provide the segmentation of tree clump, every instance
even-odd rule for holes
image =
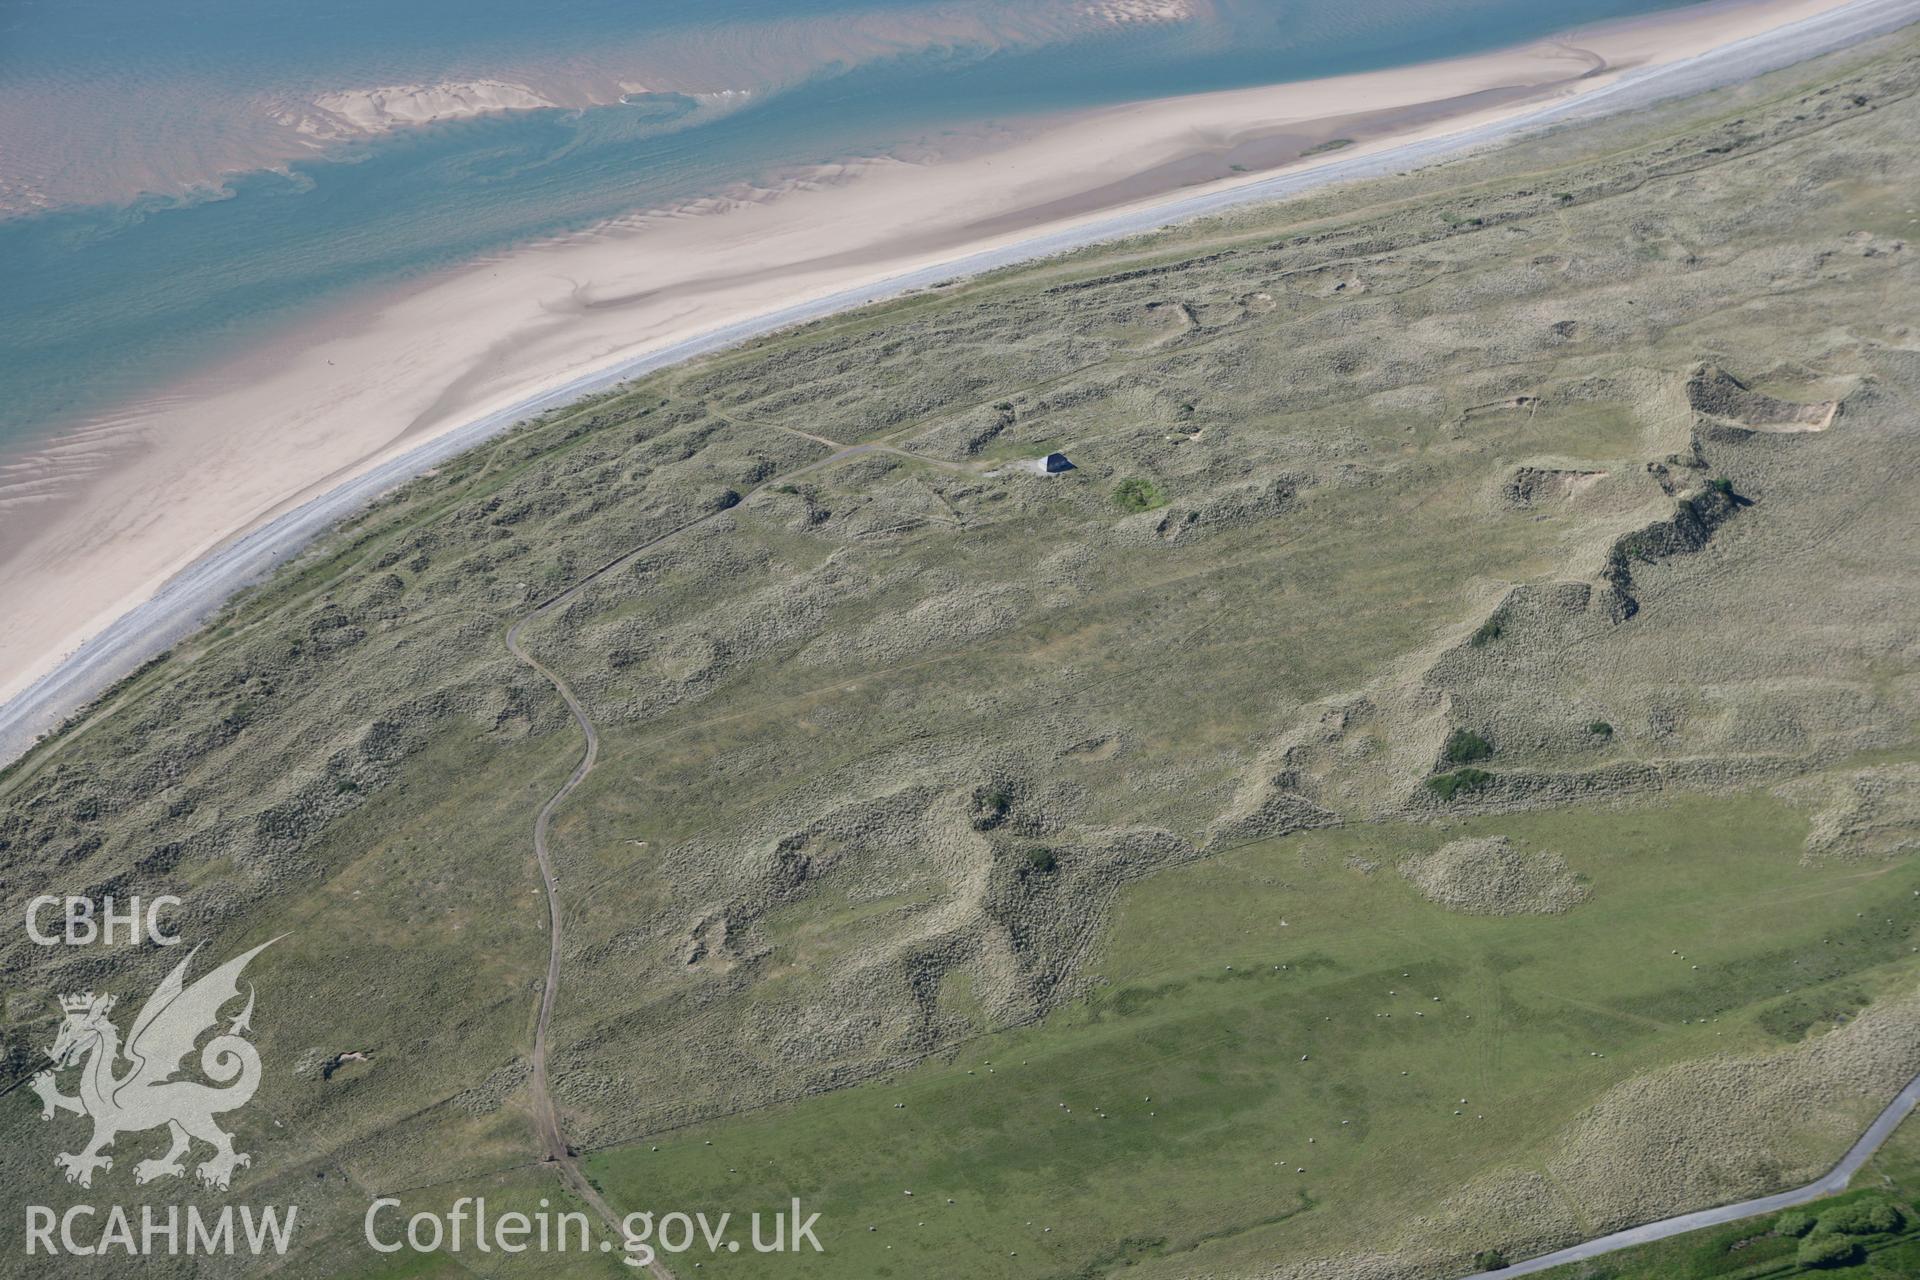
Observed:
[[[1860,1247],[1856,1241],[1843,1235],[1815,1231],[1803,1239],[1796,1253],[1796,1260],[1802,1268],[1825,1269],[1847,1266],[1858,1260],[1861,1255]]]
[[[1889,1202],[1876,1198],[1867,1198],[1833,1208],[1819,1215],[1815,1226],[1818,1231],[1854,1236],[1866,1236],[1899,1232],[1904,1225],[1904,1219],[1899,1210]]]

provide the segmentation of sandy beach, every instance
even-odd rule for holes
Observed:
[[[1507,120],[1747,37],[1843,8],[1842,0],[1752,0],[1566,33],[1563,39],[1476,57],[1361,75],[1135,104],[1041,123],[1011,121],[1004,137],[947,158],[867,160],[805,171],[769,190],[739,191],[681,208],[632,216],[593,232],[520,250],[430,279],[405,293],[337,307],[294,333],[25,455],[0,460],[0,635],[0,700],[18,694],[196,560],[284,513],[445,433],[523,409],[530,396],[574,393],[591,376],[690,337],[1112,216],[1255,182],[1280,170],[1336,167],[1413,143]]]

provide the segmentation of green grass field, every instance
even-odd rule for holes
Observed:
[[[1142,1275],[1226,1267],[1268,1254],[1386,1243],[1409,1215],[1430,1212],[1452,1186],[1490,1168],[1539,1165],[1561,1127],[1609,1086],[1678,1059],[1778,1046],[1777,1012],[1834,985],[1866,993],[1910,983],[1920,966],[1909,937],[1920,867],[1801,867],[1804,821],[1776,801],[1748,794],[1597,815],[1578,811],[1474,820],[1446,829],[1383,827],[1310,834],[1248,847],[1126,889],[1092,969],[1094,993],[1039,1026],[980,1038],[952,1056],[882,1082],[593,1154],[589,1171],[621,1205],[766,1209],[794,1190],[823,1215],[822,1258],[702,1257],[706,1273],[913,1276],[959,1256],[985,1276],[1100,1276],[1128,1262]],[[1427,903],[1390,867],[1397,856],[1464,834],[1490,834],[1559,853],[1593,888],[1590,900],[1563,917],[1467,917]],[[1783,1121],[1785,1140],[1816,1141]],[[1372,859],[1386,865],[1370,874],[1347,865]]]
[[[827,1254],[684,1256],[678,1276],[1248,1277],[1432,1278],[1814,1177],[1920,1064],[1920,863],[1912,475],[1920,473],[1912,192],[1920,181],[1920,42],[1912,37],[1694,101],[974,279],[780,333],[550,414],[387,495],[0,775],[0,866],[16,912],[31,892],[181,894],[210,956],[287,933],[257,964],[262,1088],[238,1124],[248,1198],[303,1206],[292,1275],[631,1274],[615,1257],[372,1257],[359,1223],[376,1194],[425,1210],[484,1193],[501,1206],[557,1195],[529,1059],[551,937],[532,845],[535,816],[581,759],[582,732],[548,678],[508,654],[504,634],[563,587],[580,586],[518,632],[598,726],[596,767],[552,816],[560,975],[545,1071],[565,1134],[617,1213],[819,1211]],[[2,934],[4,1058],[24,1073],[55,1036],[63,992],[147,993],[173,961],[145,947],[108,957],[34,945]],[[15,1206],[134,1194],[130,1159],[92,1190],[59,1181],[50,1154],[78,1140],[22,1090],[0,1114],[0,1165]],[[1750,431],[1712,369],[1831,412],[1830,431]],[[1003,467],[1057,446],[1079,469],[1055,478]]]

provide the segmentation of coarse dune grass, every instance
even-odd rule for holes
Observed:
[[[827,1256],[701,1258],[718,1275],[915,1275],[957,1256],[983,1276],[1104,1274],[1118,1240],[1141,1276],[1253,1265],[1263,1255],[1367,1248],[1477,1174],[1548,1158],[1563,1126],[1608,1087],[1677,1060],[1779,1047],[1767,1014],[1810,984],[1895,989],[1920,974],[1909,927],[1879,920],[1920,885],[1916,868],[1810,869],[1798,861],[1805,821],[1775,801],[1750,795],[1686,799],[1599,815],[1578,810],[1476,819],[1451,828],[1383,827],[1306,834],[1240,849],[1125,890],[1091,968],[1094,991],[1038,1026],[976,1038],[945,1059],[852,1089],[592,1153],[591,1172],[622,1203],[765,1209],[791,1192],[822,1213]],[[1426,902],[1398,876],[1357,872],[1348,863],[1430,848],[1444,836],[1496,834],[1560,852],[1594,887],[1590,900],[1550,919],[1463,917]],[[1783,1143],[1808,1140],[1783,1116]]]

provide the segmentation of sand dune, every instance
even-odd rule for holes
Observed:
[[[62,462],[51,450],[32,477],[31,518],[0,506],[0,594],[17,605],[0,618],[0,696],[13,696],[209,550],[437,436],[476,422],[510,421],[539,395],[575,395],[601,372],[729,326],[742,335],[767,314],[795,315],[822,299],[840,306],[960,259],[1006,260],[1072,242],[1090,221],[1137,210],[1141,224],[1202,210],[1208,196],[1261,178],[1233,171],[1247,157],[1261,170],[1318,166],[1330,173],[1358,174],[1367,156],[1414,156],[1409,144],[1487,128],[1614,83],[1622,68],[1678,62],[1750,34],[1849,7],[1832,0],[1762,0],[1579,32],[1565,41],[1409,69],[1131,105],[1057,121],[974,155],[919,163],[880,159],[801,174],[785,185],[649,215],[455,271],[379,304],[335,312],[290,338],[119,414],[114,448],[74,467],[58,501],[47,495]],[[1356,139],[1338,152],[1309,154],[1332,137]]]

